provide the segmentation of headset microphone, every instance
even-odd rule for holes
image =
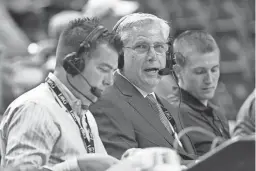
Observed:
[[[100,98],[102,94],[102,91],[96,87],[91,87],[90,91],[92,91],[90,92],[98,98]]]
[[[78,73],[83,79],[84,80],[85,80],[87,84],[91,87],[90,90],[91,93],[98,98],[100,98],[102,94],[101,90],[99,88],[92,86],[89,82],[81,72],[73,63],[68,60],[64,60],[64,64],[62,64],[66,66],[64,67],[70,67],[76,70]],[[75,85],[72,85],[69,81],[68,79],[69,84],[77,91],[85,97],[90,101],[92,102],[93,101],[81,92],[77,90],[78,89],[73,86]]]
[[[71,76],[75,76],[79,74],[86,82],[91,88],[90,87],[90,92],[95,96],[98,98],[102,95],[101,91],[99,88],[92,86],[82,73],[85,67],[85,61],[81,56],[82,53],[89,53],[92,43],[97,41],[98,38],[102,35],[106,35],[108,34],[108,30],[102,26],[100,25],[98,26],[90,32],[83,42],[81,43],[79,48],[77,52],[73,52],[69,54],[64,58],[63,63],[63,67],[67,73],[71,75]],[[67,75],[66,75],[68,83],[70,84],[73,89],[74,89],[82,95],[87,99],[93,103],[95,103],[83,93],[76,88],[69,80]]]
[[[173,71],[169,68],[162,68],[164,69],[160,69],[158,72],[159,75],[164,76],[172,74]]]

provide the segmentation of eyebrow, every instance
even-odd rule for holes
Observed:
[[[135,46],[137,44],[144,43],[148,43],[149,45],[150,41],[146,40],[139,40],[135,42]],[[157,42],[153,42],[153,44],[164,44],[168,42],[160,41],[155,41]]]
[[[218,64],[214,66],[211,68],[219,67],[221,65]]]
[[[143,37],[139,36],[135,42],[136,43],[141,42],[145,42],[149,43],[151,40],[149,38],[142,36]],[[155,40],[157,41],[153,43],[166,43],[167,41],[168,40],[161,41],[161,39],[157,39],[159,40]]]
[[[100,66],[103,67],[107,67],[112,70],[113,69],[114,69],[112,66],[106,63],[101,63]]]
[[[149,43],[149,41],[145,40],[140,39],[142,40],[138,40],[134,43],[136,44],[143,43]]]
[[[193,68],[194,70],[197,69],[205,69],[205,67],[202,67],[201,66]],[[221,66],[219,64],[217,65],[213,65],[215,66],[211,67],[211,69],[214,68]]]

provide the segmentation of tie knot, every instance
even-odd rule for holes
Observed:
[[[148,98],[154,98],[153,94],[151,93],[146,96]]]
[[[158,103],[156,99],[152,93],[150,94],[149,94],[145,97],[148,99],[152,102],[157,104]]]

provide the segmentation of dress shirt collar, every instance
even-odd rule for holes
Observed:
[[[203,104],[196,98],[188,92],[183,89],[179,89],[181,90],[182,101],[188,105],[192,108],[198,111],[209,113],[209,114],[212,113],[212,109],[213,110],[209,103],[208,104],[206,107],[204,104]]]
[[[148,93],[141,89],[131,82],[129,81],[127,77],[125,77],[118,69],[117,73],[119,74],[124,78],[130,83],[141,93],[144,98],[148,97],[146,96],[150,94],[152,94],[156,99],[156,97],[154,92],[148,94]]]
[[[79,116],[81,115],[83,104],[82,106],[82,101],[74,96],[72,92],[52,73],[49,73],[48,77],[55,82],[56,85],[60,90],[66,98],[72,108],[78,115]]]

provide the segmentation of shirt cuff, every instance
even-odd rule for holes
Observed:
[[[81,171],[78,165],[77,159],[75,158],[73,159],[71,159],[66,161],[53,166],[54,167],[45,167],[43,168],[49,169],[53,171]]]

